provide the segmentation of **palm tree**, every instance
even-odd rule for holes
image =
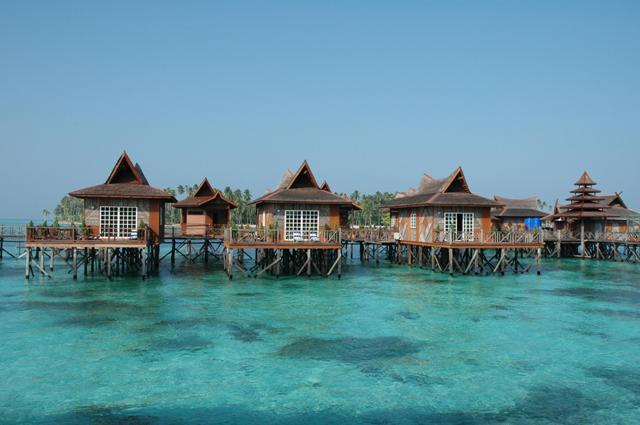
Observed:
[[[46,208],[42,210],[42,213],[44,218],[45,224],[48,220],[48,218],[51,214],[51,212],[47,209]]]

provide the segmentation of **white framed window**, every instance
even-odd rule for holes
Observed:
[[[318,238],[319,224],[319,210],[285,210],[285,227],[284,232],[285,240],[292,240],[300,238],[302,240],[309,240],[312,233]]]
[[[130,238],[133,231],[137,229],[137,207],[119,206],[100,206],[100,237],[119,238]]]
[[[415,211],[412,211],[410,215],[410,228],[412,229],[416,229],[417,225],[417,215]]]
[[[445,231],[450,232],[461,232],[467,235],[468,237],[473,235],[475,218],[473,213],[445,212],[444,215],[444,225]]]

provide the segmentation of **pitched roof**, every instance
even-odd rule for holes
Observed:
[[[232,209],[237,208],[238,205],[224,196],[220,191],[213,188],[206,177],[205,177],[192,196],[186,198],[174,204],[174,208],[197,208],[206,206],[208,204],[215,204]]]
[[[278,203],[330,204],[348,206],[357,209],[362,209],[349,199],[331,192],[328,188],[328,184],[323,184],[323,189],[319,186],[307,161],[305,159],[294,175],[290,171],[285,173],[277,189],[269,192],[253,201],[249,204]]]
[[[543,212],[538,209],[538,197],[533,197],[518,199],[507,198],[495,195],[494,200],[503,205],[494,212],[494,217],[503,218],[528,218],[543,217],[547,215],[547,213]]]
[[[626,209],[627,208],[626,203],[622,200],[621,195],[620,193],[616,192],[614,194],[610,195],[601,195],[602,200],[601,202],[607,205],[612,206],[616,206],[616,205]]]
[[[303,188],[320,188],[309,166],[308,162],[304,160],[300,167],[290,180],[286,188],[288,189]]]
[[[613,204],[606,211],[606,217],[611,220],[621,220],[636,219],[640,218],[640,214],[634,210],[618,205]],[[569,208],[570,204],[556,204],[553,214],[548,215],[545,219],[566,218],[568,213],[570,213]],[[609,205],[606,199],[600,202],[604,204]],[[576,217],[575,215],[570,215],[569,218]],[[586,215],[584,217],[591,217],[593,216]],[[601,215],[597,215],[597,217],[604,217]],[[608,198],[612,198],[609,194]]]
[[[584,171],[580,178],[578,180],[575,184],[576,185],[596,185],[597,183],[591,178],[587,172],[588,171]]]
[[[329,185],[326,180],[322,182],[321,189],[328,192],[332,192],[332,191]]]
[[[387,208],[392,207],[435,206],[461,206],[494,207],[501,205],[492,200],[474,194],[470,192],[468,184],[461,167],[459,167],[446,178],[435,179],[426,174],[423,174],[418,189],[411,193],[398,196],[394,199],[384,203],[383,207]]]
[[[91,198],[95,197],[110,198],[156,199],[171,202],[176,202],[176,199],[170,194],[154,187],[150,186],[141,168],[138,164],[134,165],[126,152],[123,152],[116,163],[104,184],[89,187],[70,192],[68,195],[79,198]]]

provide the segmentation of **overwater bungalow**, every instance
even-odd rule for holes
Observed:
[[[520,231],[513,229],[508,232],[500,232],[492,229],[491,210],[504,206],[499,202],[486,198],[471,192],[462,169],[459,167],[447,177],[436,179],[424,173],[417,189],[401,194],[383,206],[390,210],[392,224],[397,228],[396,238],[405,250],[408,263],[422,265],[430,256],[432,268],[442,271],[460,271],[464,273],[490,271],[494,272],[503,271],[505,267],[510,266],[516,271],[528,270],[527,266],[523,266],[518,258],[519,250],[538,249],[542,247],[542,237],[534,232]],[[496,250],[492,256],[486,256],[487,250]],[[539,249],[535,258],[539,260]]]
[[[533,197],[517,199],[508,198],[495,195],[494,200],[501,205],[492,209],[492,219],[494,227],[499,230],[508,230],[512,229],[521,230],[532,230],[541,227],[541,219],[549,214],[538,209],[538,197]]]
[[[256,199],[250,203],[256,205],[257,211],[257,227],[267,229],[278,230],[277,241],[285,243],[292,242],[304,242],[308,243],[323,242],[333,242],[330,238],[333,233],[343,227],[348,227],[351,213],[361,208],[349,199],[336,194],[331,191],[327,182],[319,186],[308,163],[304,161],[295,174],[287,172],[276,189]]]
[[[320,187],[308,163],[304,161],[295,173],[287,171],[277,188],[254,200],[250,204],[255,205],[257,213],[257,229],[229,229],[225,239],[225,245],[229,255],[238,254],[242,256],[246,248],[257,248],[259,257],[257,261],[265,266],[258,274],[271,269],[278,276],[285,268],[292,272],[311,274],[312,270],[324,275],[329,274],[340,265],[341,228],[349,226],[351,212],[361,208],[347,198],[333,193],[326,182]],[[227,257],[226,262],[228,273],[231,268],[229,264],[232,260]]]
[[[164,230],[164,203],[177,201],[171,194],[151,186],[139,165],[132,162],[127,153],[123,152],[104,183],[73,191],[68,195],[84,200],[82,227],[53,228],[39,227],[27,228],[26,240],[27,254],[27,275],[29,274],[31,249],[36,248],[40,251],[51,249],[51,267],[56,250],[72,250],[73,262],[72,270],[75,278],[79,264],[77,257],[79,249],[81,255],[80,263],[84,264],[85,274],[90,261],[92,270],[97,260],[99,267],[104,269],[109,277],[113,271],[134,267],[141,269],[144,276],[150,268],[158,267],[159,245],[163,240]],[[45,274],[43,263],[36,266]],[[41,262],[44,255],[39,255]]]
[[[222,237],[224,228],[230,224],[231,220],[231,211],[239,206],[224,196],[220,191],[212,187],[207,178],[204,178],[198,187],[192,195],[174,204],[173,207],[181,210],[180,225],[182,235],[197,237]]]

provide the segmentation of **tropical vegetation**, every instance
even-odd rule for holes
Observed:
[[[356,190],[349,196],[353,201],[362,207],[361,211],[355,212],[352,222],[355,225],[390,225],[389,212],[379,210],[382,203],[393,198],[396,194],[388,192],[377,192],[368,195]],[[228,186],[221,190],[225,197],[235,202],[239,207],[232,212],[232,224],[236,225],[249,224],[255,224],[256,218],[256,210],[254,205],[248,205],[253,197],[250,190],[234,189]],[[69,196],[64,196],[52,212],[46,209],[42,212],[45,223],[52,214],[56,223],[82,223],[83,200]],[[193,195],[198,186],[197,184],[185,185],[180,184],[174,188],[170,187],[164,188],[166,192],[170,193],[178,199],[182,199]],[[169,225],[180,223],[180,211],[167,203],[165,211],[165,223]]]

